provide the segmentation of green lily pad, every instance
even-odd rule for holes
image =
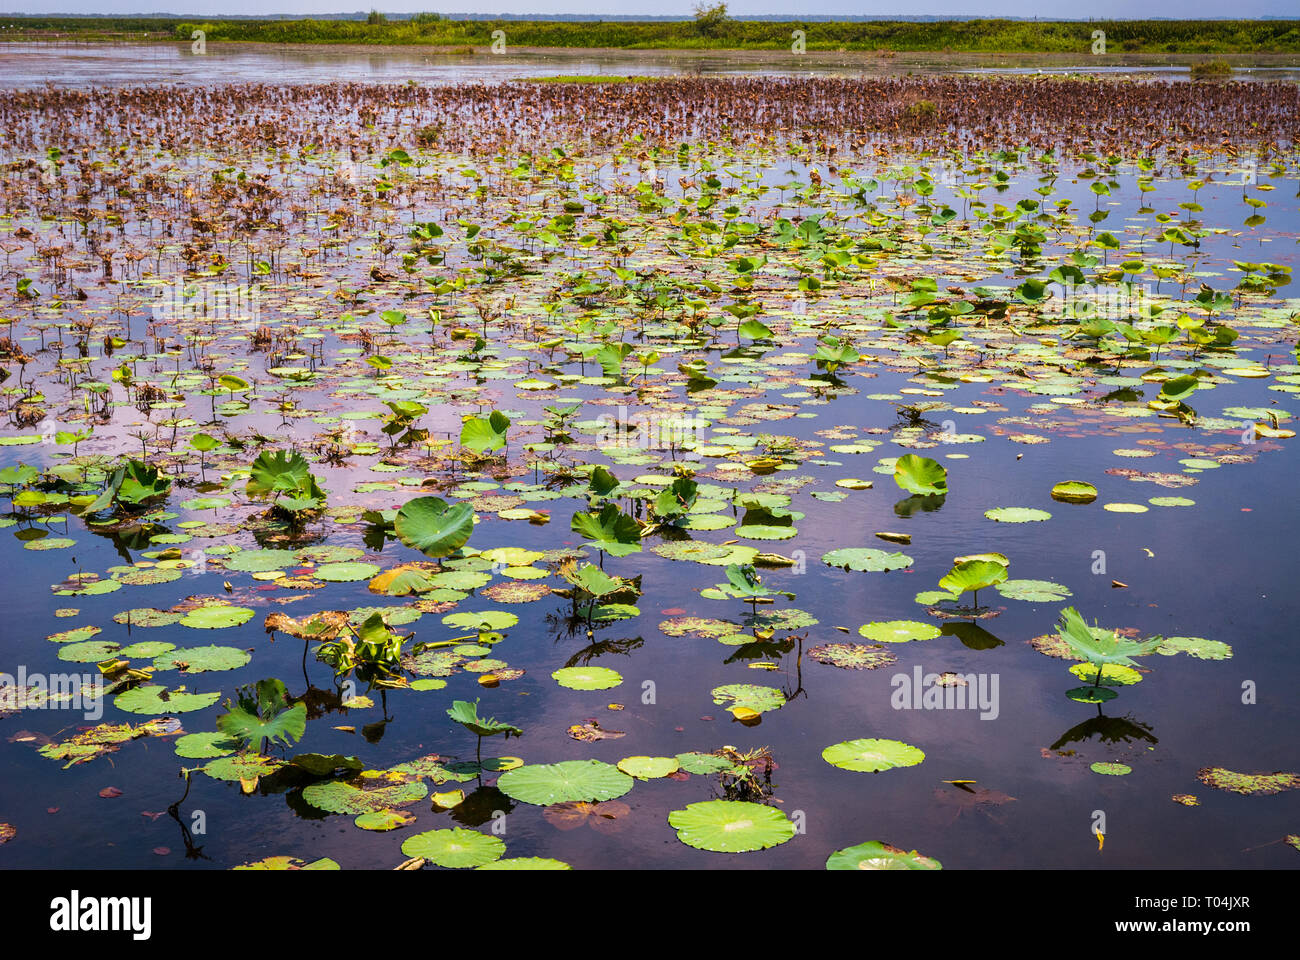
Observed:
[[[1048,581],[1021,579],[1011,579],[995,585],[994,589],[1002,596],[1010,599],[1036,603],[1055,603],[1072,596],[1072,592],[1065,586]]]
[[[1064,502],[1081,503],[1089,503],[1095,500],[1099,494],[1096,487],[1089,483],[1081,481],[1064,481],[1054,485],[1051,489],[1050,493],[1053,499]]]
[[[571,866],[565,862],[551,858],[529,857],[522,857],[518,858],[506,858],[490,862],[477,867],[478,870],[572,870]]]
[[[1017,507],[1002,507],[986,510],[984,516],[992,520],[1009,523],[1020,523],[1044,521],[1052,518],[1050,513],[1040,509]]]
[[[185,614],[179,611],[167,610],[161,610],[154,608],[136,608],[120,612],[113,616],[113,622],[121,624],[129,624],[133,627],[154,627],[165,626],[178,623],[182,620]]]
[[[219,604],[200,607],[190,611],[183,616],[179,623],[185,626],[198,629],[219,629],[241,625],[251,619],[256,614],[252,608]]]
[[[394,809],[380,809],[358,815],[353,822],[356,827],[366,830],[380,832],[386,832],[406,826],[417,821],[415,815],[408,812]]]
[[[214,645],[175,649],[158,656],[153,663],[155,671],[165,671],[179,668],[188,673],[212,672],[234,670],[247,664],[252,659],[248,652],[240,648]]]
[[[45,639],[57,643],[76,643],[86,641],[102,632],[102,627],[87,625],[50,635]]]
[[[894,464],[893,476],[897,486],[911,494],[922,496],[942,496],[948,493],[946,469],[935,460],[911,454],[897,458]]]
[[[855,571],[880,572],[903,569],[912,565],[913,558],[902,553],[885,551],[873,548],[843,548],[828,552],[821,557],[822,562],[830,566]]]
[[[733,713],[739,709],[747,709],[759,714],[779,709],[787,703],[785,695],[779,688],[750,684],[730,684],[714,688],[710,694],[715,704],[728,704],[727,709]]]
[[[1142,673],[1124,664],[1102,664],[1100,686],[1123,686],[1132,685],[1142,681]],[[1069,671],[1079,679],[1097,684],[1098,667],[1093,663],[1080,663],[1070,666]]]
[[[352,582],[371,579],[379,573],[381,568],[375,564],[360,562],[340,562],[320,565],[312,572],[315,578],[328,582]]]
[[[505,844],[501,839],[465,828],[453,828],[427,831],[407,838],[402,845],[402,853],[408,857],[421,857],[430,863],[449,868],[465,868],[478,867],[500,858],[505,851]]]
[[[212,758],[226,756],[235,752],[240,746],[239,741],[230,738],[227,734],[216,730],[183,735],[175,741],[175,751],[178,756],[189,759]]]
[[[573,690],[589,691],[609,689],[619,685],[623,679],[620,674],[609,668],[585,666],[586,667],[567,667],[556,670],[550,675],[562,686]]]
[[[428,795],[428,787],[421,781],[396,783],[364,789],[346,781],[335,780],[310,784],[303,789],[302,797],[310,805],[326,812],[342,814],[363,814],[393,808],[421,800]]]
[[[121,649],[119,644],[110,641],[93,640],[83,642],[66,644],[58,649],[58,658],[64,661],[84,663],[98,662],[108,659]]]
[[[1092,772],[1104,775],[1117,776],[1124,776],[1132,773],[1132,768],[1122,763],[1114,762],[1095,762],[1090,765]]]
[[[508,629],[518,623],[519,619],[517,615],[508,611],[492,610],[453,613],[442,617],[442,623],[453,628],[468,630],[478,630],[499,631]]]
[[[1198,770],[1197,779],[1209,786],[1219,789],[1244,795],[1270,795],[1289,790],[1300,788],[1300,774],[1285,772],[1277,772],[1265,774],[1245,774],[1217,767],[1209,767]]]
[[[916,850],[906,851],[886,843],[872,841],[834,852],[826,862],[826,870],[938,870],[942,868],[940,862],[932,858],[919,854]]]
[[[290,550],[272,549],[242,550],[225,560],[226,569],[238,572],[265,572],[281,570],[299,565],[296,553]]]
[[[1210,660],[1229,660],[1233,655],[1231,646],[1225,643],[1197,637],[1168,637],[1163,639],[1156,648],[1157,653],[1166,656],[1171,656],[1183,653],[1197,659]]]
[[[679,754],[674,758],[678,761],[680,769],[688,773],[698,775],[708,775],[730,770],[734,767],[733,762],[717,755],[694,752]]]
[[[127,690],[117,695],[114,700],[114,705],[127,712],[142,714],[166,714],[190,712],[212,706],[220,696],[219,692],[201,694],[188,692],[183,689],[170,690],[160,685],[146,685]]]
[[[858,631],[861,636],[876,642],[900,643],[921,640],[933,639],[941,635],[941,629],[930,624],[917,621],[898,620],[900,621],[882,621],[861,625]]]
[[[283,761],[255,754],[238,754],[225,756],[211,760],[201,768],[206,775],[214,779],[231,782],[257,779],[272,775],[286,765]]]
[[[735,801],[715,800],[689,804],[686,808],[670,812],[668,822],[677,832],[678,839],[689,846],[713,852],[737,853],[770,848],[790,840],[795,834],[794,824],[779,810],[761,804]]]
[[[665,777],[679,770],[679,763],[677,759],[669,757],[632,756],[619,761],[617,766],[619,770],[628,775],[640,779],[652,779]]]
[[[827,643],[810,648],[807,652],[810,658],[818,662],[844,669],[857,670],[869,670],[876,669],[897,661],[897,657],[892,653],[877,645],[866,645],[850,643]]]
[[[498,779],[497,788],[513,799],[540,806],[547,806],[564,802],[613,800],[631,791],[635,781],[612,765],[595,760],[578,760],[538,765],[526,765],[506,772]]]
[[[911,766],[921,763],[926,754],[918,748],[899,741],[880,739],[856,739],[835,744],[824,749],[822,755],[826,762],[841,769],[862,772],[878,772],[894,768]]]
[[[174,649],[176,645],[161,641],[141,641],[123,648],[117,652],[117,656],[128,659],[154,659]]]

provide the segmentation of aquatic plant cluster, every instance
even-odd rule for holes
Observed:
[[[1154,512],[1195,517],[1194,487],[1215,470],[1269,470],[1293,440],[1298,302],[1277,209],[1297,192],[1300,103],[1295,86],[915,77],[878,80],[669,80],[643,84],[236,87],[0,92],[9,150],[0,172],[2,492],[9,565],[35,550],[51,572],[47,642],[5,649],[0,722],[32,726],[1,746],[17,763],[62,765],[71,779],[109,758],[118,777],[140,776],[161,750],[185,792],[170,808],[195,859],[204,843],[180,813],[192,794],[287,798],[311,819],[348,817],[363,834],[312,849],[265,850],[233,868],[335,868],[359,853],[401,867],[566,868],[566,831],[639,820],[654,845],[675,835],[688,859],[810,843],[829,869],[938,869],[931,838],[847,835],[828,807],[810,835],[779,771],[802,761],[759,745],[759,733],[797,723],[806,671],[836,676],[858,703],[1003,714],[996,674],[922,673],[913,650],[1016,656],[1057,697],[1083,721],[1043,753],[1071,763],[1093,735],[1091,774],[1132,775],[1156,743],[1146,725],[1102,711],[1170,659],[1227,661],[1229,642],[1135,625],[1106,626],[1040,567],[1062,513],[1089,511],[1098,525]],[[917,773],[937,744],[908,742],[912,713],[843,714],[816,763],[834,777],[909,777],[958,811],[1015,800],[967,779]],[[662,697],[686,712],[721,708],[729,727],[667,755],[636,752]],[[1016,463],[1085,435],[1113,439],[1111,452],[1027,490]],[[1300,787],[1297,773],[1231,771],[1208,759],[1185,780],[1241,795]],[[1030,606],[1038,635],[998,637],[1006,604]],[[956,548],[943,523],[961,505],[977,505],[977,534]],[[551,831],[519,851],[506,819],[532,816]],[[887,594],[912,614],[842,626],[829,620],[885,608]],[[484,744],[517,741],[519,756],[483,757]],[[0,842],[23,838],[24,822],[3,823]],[[575,722],[546,733],[556,710]]]

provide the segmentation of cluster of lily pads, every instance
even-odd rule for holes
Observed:
[[[46,734],[41,755],[77,767],[145,738],[171,738],[182,772],[254,791],[287,783],[308,807],[381,833],[410,827],[423,800],[437,813],[473,807],[470,782],[570,819],[622,817],[611,805],[647,780],[704,778],[715,797],[682,804],[661,817],[685,847],[731,854],[773,848],[798,836],[753,755],[719,743],[670,756],[630,755],[618,762],[482,756],[483,738],[524,736],[502,695],[539,661],[530,640],[543,632],[572,647],[545,694],[565,703],[624,684],[626,673],[591,661],[667,637],[719,641],[730,682],[700,686],[698,701],[723,706],[746,735],[788,704],[795,692],[745,679],[796,662],[859,672],[864,697],[881,693],[870,672],[897,661],[901,645],[954,636],[973,651],[1003,643],[981,624],[999,615],[980,595],[1060,611],[1058,631],[1030,641],[1036,651],[1075,662],[1069,699],[1099,707],[1142,678],[1135,656],[1231,657],[1226,642],[1087,626],[1067,585],[1035,577],[1035,553],[970,552],[935,565],[931,515],[975,495],[972,466],[1086,431],[1123,438],[1111,461],[1042,489],[983,509],[990,539],[1003,523],[1051,531],[1054,509],[1085,510],[1124,482],[1185,491],[1209,471],[1265,462],[1295,435],[1284,402],[1300,389],[1290,265],[1223,255],[1226,232],[1264,240],[1269,191],[1296,183],[1294,146],[1257,143],[1260,179],[1246,179],[1240,156],[1199,141],[1174,154],[1135,146],[1130,154],[972,146],[942,177],[937,157],[806,139],[584,142],[570,117],[536,150],[472,149],[412,137],[408,119],[370,113],[364,151],[280,150],[274,135],[175,147],[171,106],[158,106],[143,122],[153,137],[113,147],[58,119],[77,114],[70,100],[40,118],[49,149],[3,168],[1,244],[13,274],[0,319],[0,389],[8,419],[0,446],[16,448],[0,473],[14,549],[45,551],[60,570],[51,592],[75,626],[49,635],[53,660],[96,665],[113,709],[149,719]],[[845,583],[864,574],[892,589],[921,568],[933,572],[911,619],[869,620],[850,644],[795,600],[798,572]],[[407,834],[402,867],[565,868],[562,859],[510,855],[499,836],[463,827]],[[423,712],[435,701],[436,737],[452,751],[376,767],[361,755],[381,738],[391,699]],[[839,771],[877,773],[921,764],[923,748],[870,734],[845,717],[843,739],[821,751]],[[293,752],[326,710],[379,711],[356,754]],[[939,861],[879,839],[844,836],[828,868],[938,869]],[[1298,775],[1204,768],[1201,782],[1243,794],[1295,788]],[[302,640],[306,689],[297,695],[260,665],[277,636]],[[1246,218],[1218,224],[1196,199],[1226,164]],[[1053,288],[1147,290],[1134,315],[1112,316],[1089,296],[1060,305]],[[652,627],[637,604],[657,575],[679,578],[681,603]],[[0,717],[71,692],[0,688]],[[1100,504],[1117,515],[1196,506],[1181,495]],[[800,536],[813,524],[838,538],[806,571]],[[338,866],[299,851],[246,866],[299,869]],[[882,505],[897,530],[871,528],[882,493],[872,475],[903,499]],[[216,632],[230,641],[175,645],[173,627]],[[590,721],[568,731],[580,743],[622,737]],[[262,98],[271,132],[304,123]],[[1100,775],[1132,772],[1119,758],[1093,764]],[[151,592],[147,600],[95,601],[119,590]],[[492,703],[449,698],[470,682]],[[85,570],[111,546],[123,563]],[[1143,471],[1120,464],[1158,458],[1163,470]],[[220,690],[220,675],[239,671],[246,682]],[[105,601],[121,610],[93,624]],[[158,627],[169,641],[136,638]]]

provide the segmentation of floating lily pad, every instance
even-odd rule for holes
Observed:
[[[785,695],[779,688],[750,684],[729,684],[714,688],[710,694],[715,704],[728,704],[727,709],[740,717],[742,711],[751,711],[758,714],[779,709],[787,703]]]
[[[609,689],[619,685],[623,679],[619,673],[609,668],[589,667],[567,667],[556,670],[551,675],[560,685],[570,689],[585,691]]]
[[[832,765],[842,769],[861,772],[877,772],[899,767],[913,766],[922,762],[926,754],[918,748],[899,741],[878,739],[858,739],[842,742],[825,748],[822,752],[823,759]]]
[[[1090,769],[1095,773],[1112,776],[1124,776],[1132,773],[1132,768],[1122,763],[1114,762],[1095,762],[1091,764]]]
[[[416,821],[415,815],[408,812],[394,809],[380,809],[358,815],[353,822],[355,826],[365,830],[381,832],[389,831],[410,825]]]
[[[380,572],[380,568],[375,564],[359,562],[343,562],[339,563],[327,563],[315,568],[313,575],[318,579],[330,582],[353,582],[371,579]]]
[[[1034,508],[1012,507],[1001,507],[986,510],[983,516],[996,521],[1010,523],[1020,523],[1044,521],[1051,518],[1051,514],[1046,511]]]
[[[909,852],[886,843],[872,841],[834,852],[826,862],[826,870],[940,870],[942,865],[937,860],[920,854],[915,850]]]
[[[1209,767],[1199,770],[1196,776],[1203,783],[1214,788],[1245,795],[1269,795],[1300,788],[1300,774],[1285,772],[1250,774],[1241,773],[1217,767]]]
[[[822,556],[822,562],[830,566],[855,571],[880,572],[903,569],[912,565],[913,558],[902,553],[885,551],[872,548],[843,548],[828,552]]]
[[[130,610],[119,612],[113,616],[114,622],[121,624],[128,624],[134,627],[155,627],[171,625],[181,621],[185,614],[179,611],[167,610],[161,610],[153,608],[135,608]]]
[[[678,761],[680,769],[690,774],[705,775],[731,770],[735,766],[733,762],[723,757],[712,754],[693,752],[678,755],[674,758]]]
[[[867,645],[848,643],[826,643],[811,648],[807,651],[810,658],[818,662],[845,669],[858,670],[870,670],[882,667],[897,661],[897,656],[878,645]]]
[[[618,769],[628,775],[640,779],[652,779],[665,777],[677,771],[679,767],[679,763],[677,759],[670,757],[636,756],[625,758],[618,763]]]
[[[1142,674],[1133,668],[1125,665],[1108,663],[1101,666],[1101,678],[1099,682],[1101,686],[1124,686],[1131,685],[1141,682]],[[1069,669],[1074,676],[1081,680],[1097,683],[1098,667],[1091,663],[1081,663],[1073,665]]]
[[[161,641],[140,641],[118,650],[116,656],[128,659],[153,659],[174,649],[176,645]]]
[[[612,800],[622,796],[631,790],[635,781],[612,765],[595,760],[577,760],[551,764],[527,765],[505,772],[498,780],[497,787],[508,796],[519,801],[542,806],[547,806],[563,802]]]
[[[186,613],[180,621],[182,625],[198,629],[218,629],[241,625],[251,619],[256,614],[252,608],[226,605],[211,605],[199,607]]]
[[[1149,511],[1149,507],[1143,504],[1115,502],[1103,504],[1103,509],[1110,512],[1123,513],[1144,513]]]
[[[191,693],[182,689],[170,690],[160,685],[144,685],[127,690],[114,697],[114,705],[124,711],[141,714],[165,714],[191,712],[211,706],[218,700],[220,693]]]
[[[426,798],[429,788],[422,782],[402,782],[363,788],[346,781],[329,781],[310,784],[303,789],[302,797],[310,805],[326,812],[342,814],[360,814],[384,810],[408,804]]]
[[[901,621],[881,621],[862,625],[858,631],[861,636],[876,642],[900,643],[921,640],[933,639],[941,635],[941,629],[925,622],[899,620]]]
[[[1018,579],[1011,579],[995,585],[994,589],[1002,596],[1010,599],[1036,603],[1056,603],[1073,595],[1070,589],[1062,585],[1050,581]]]
[[[225,560],[224,565],[229,570],[240,572],[264,572],[281,570],[298,565],[297,554],[292,550],[265,549],[261,550],[246,550],[238,552]]]
[[[1096,487],[1089,483],[1081,481],[1064,481],[1054,485],[1051,489],[1051,495],[1054,500],[1077,503],[1089,503],[1095,500],[1099,494]]]
[[[1182,653],[1197,659],[1208,660],[1229,660],[1233,655],[1231,646],[1225,643],[1197,637],[1165,637],[1156,648],[1156,652],[1165,656],[1172,656]]]
[[[207,646],[175,649],[158,656],[153,663],[155,671],[164,671],[176,669],[189,673],[224,671],[236,669],[245,665],[250,661],[251,657],[247,651],[234,647],[209,645]]]
[[[565,862],[551,858],[529,857],[522,857],[518,858],[506,858],[490,862],[477,867],[478,870],[572,870],[571,866]]]
[[[119,644],[110,641],[93,640],[77,643],[70,643],[60,647],[57,654],[59,659],[64,661],[85,663],[98,662],[108,659],[121,649]]]
[[[192,759],[222,757],[233,753],[241,747],[239,741],[232,739],[224,732],[213,731],[189,734],[179,737],[174,744],[177,756]]]
[[[274,774],[287,764],[275,758],[251,754],[237,754],[224,756],[211,760],[201,768],[206,775],[214,779],[233,782],[254,780]]]
[[[670,812],[668,822],[677,832],[678,839],[689,846],[714,852],[735,853],[766,849],[786,842],[796,834],[794,824],[779,810],[757,803],[715,800],[689,804],[686,808]]]

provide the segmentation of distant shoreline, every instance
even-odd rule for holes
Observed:
[[[686,20],[639,21],[539,20],[453,20],[425,14],[413,19],[389,20],[381,15],[375,20],[207,20],[172,17],[64,17],[10,16],[0,19],[0,42],[189,43],[195,30],[201,30],[207,44],[224,43],[351,47],[425,47],[432,53],[489,54],[494,40],[511,51],[640,51],[789,54],[797,47],[802,55],[848,53],[1058,54],[1108,58],[1126,55],[1194,57],[1300,55],[1300,20],[1120,20],[1112,21],[948,20],[926,21],[724,20],[717,22]]]

